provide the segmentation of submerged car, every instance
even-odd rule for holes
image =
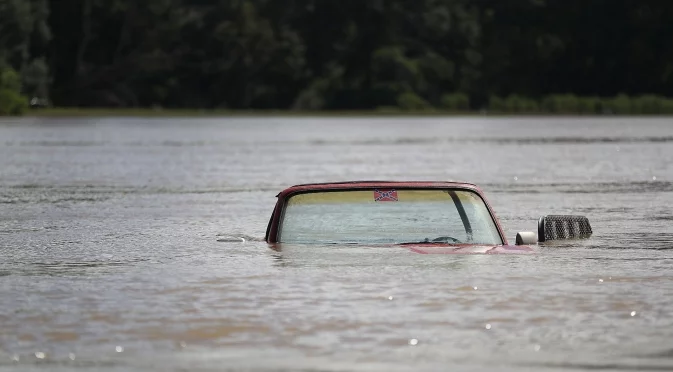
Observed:
[[[354,244],[370,246],[405,247],[416,253],[474,254],[531,253],[535,251],[531,246],[541,241],[589,237],[592,232],[588,220],[582,216],[544,216],[538,222],[538,232],[521,232],[516,235],[515,245],[510,245],[494,212],[481,190],[474,184],[459,182],[435,182],[352,181],[348,182],[306,184],[292,186],[280,192],[266,231],[265,239],[275,249],[281,249],[283,244],[334,244],[341,245]]]

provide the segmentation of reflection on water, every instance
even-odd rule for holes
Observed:
[[[523,370],[672,370],[673,326],[673,234],[668,226],[673,218],[673,144],[668,119],[461,118],[453,119],[121,119],[27,119],[0,124],[0,370],[381,370]],[[533,256],[483,256],[420,255],[403,248],[371,248],[356,246],[295,246],[274,250],[262,241],[276,192],[292,184],[349,179],[460,180],[475,182],[484,189],[511,240],[517,231],[535,230],[538,216],[549,214],[585,214],[591,219],[594,235],[587,240],[541,244]]]

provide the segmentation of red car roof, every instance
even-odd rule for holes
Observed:
[[[407,189],[448,188],[460,188],[473,190],[481,193],[479,189],[476,185],[470,183],[449,181],[349,181],[345,182],[317,183],[294,185],[280,192],[276,197],[284,197],[296,193],[323,190],[343,190],[363,188],[390,188]]]

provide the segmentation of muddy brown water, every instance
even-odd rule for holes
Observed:
[[[669,118],[343,118],[147,119],[118,118],[56,119],[0,119],[0,370],[98,370],[111,371],[180,370],[323,371],[494,370],[673,370],[673,119]],[[511,241],[517,231],[535,229],[537,217],[546,214],[583,214],[590,218],[595,233],[591,239],[538,246],[535,256],[491,256],[419,255],[404,249],[375,249],[364,247],[297,247],[277,253],[261,241],[278,191],[292,184],[357,179],[422,180],[465,180],[482,186]],[[222,242],[232,235],[246,238],[245,243]]]

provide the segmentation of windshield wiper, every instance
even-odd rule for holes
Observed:
[[[412,242],[408,242],[400,243],[401,245],[410,244],[460,244],[464,243],[455,238],[448,236],[442,236],[431,240],[428,238],[426,238],[422,241]]]

